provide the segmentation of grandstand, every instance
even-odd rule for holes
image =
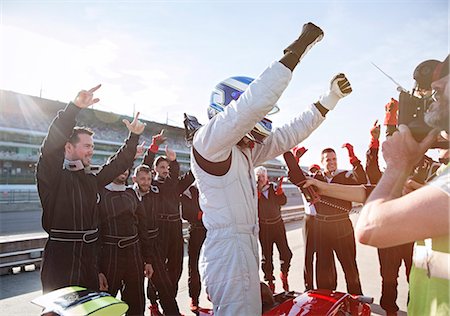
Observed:
[[[22,94],[10,91],[0,90],[0,184],[35,184],[34,173],[40,147],[52,120],[56,115],[58,111],[64,108],[66,104],[61,102]],[[93,160],[94,164],[101,164],[121,146],[128,133],[127,129],[122,122],[122,118],[132,119],[130,117],[92,109],[87,109],[79,113],[77,119],[80,126],[84,125],[93,129],[95,133],[94,138],[95,147]],[[143,136],[148,146],[152,136],[164,129],[169,147],[175,150],[183,173],[189,169],[189,163],[190,151],[184,140],[184,132],[182,128],[145,120],[147,124]],[[270,179],[286,175],[286,166],[278,160],[274,159],[266,162],[265,166],[268,170]]]

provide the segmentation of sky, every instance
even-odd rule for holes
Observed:
[[[133,110],[140,111],[143,118],[182,127],[183,112],[195,115],[202,124],[207,122],[206,110],[213,87],[222,80],[232,76],[257,77],[272,61],[281,59],[284,48],[297,38],[304,23],[311,21],[323,29],[325,36],[308,54],[296,68],[290,84],[278,102],[281,111],[270,118],[276,128],[288,122],[327,90],[330,80],[336,73],[344,72],[352,83],[353,93],[341,101],[317,130],[301,144],[309,150],[301,160],[302,166],[320,162],[320,151],[327,147],[335,148],[338,158],[338,168],[351,169],[346,152],[340,145],[348,142],[354,146],[356,155],[364,162],[370,138],[369,129],[377,118],[382,124],[384,116],[384,106],[392,97],[397,98],[396,86],[370,63],[375,63],[408,90],[413,86],[412,70],[421,62],[428,59],[444,60],[449,51],[449,9],[447,0],[409,1],[393,0],[349,1],[82,1],[0,1],[0,89],[8,90],[65,102],[72,101],[80,89],[88,89],[101,82],[102,86],[96,95],[101,101],[94,108],[132,116]],[[144,139],[152,138],[144,132]],[[380,153],[380,165],[384,165]]]

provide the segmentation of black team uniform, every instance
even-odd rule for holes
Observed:
[[[180,213],[180,195],[195,180],[189,171],[183,178],[179,179],[180,168],[179,164],[176,160],[169,162],[169,175],[166,179],[154,178],[152,181],[152,185],[158,188],[157,192],[153,192],[158,200],[156,208],[156,216],[159,230],[158,241],[158,245],[160,249],[162,258],[165,263],[170,279],[176,294],[178,290],[178,283],[182,273],[182,269],[184,250],[182,227],[182,223]],[[156,154],[149,149],[144,156],[143,164],[152,166]]]
[[[153,255],[151,260],[154,272],[150,282],[148,282],[147,291],[147,296],[151,303],[152,307],[156,309],[158,298],[165,315],[179,315],[179,309],[176,301],[177,289],[173,282],[177,284],[182,271],[183,250],[183,241],[181,219],[178,210],[179,225],[175,222],[175,226],[179,227],[179,231],[175,231],[174,239],[177,244],[177,240],[181,239],[179,255],[179,272],[177,272],[178,277],[175,281],[174,273],[171,273],[167,265],[167,257],[164,252],[166,248],[162,246],[167,243],[171,243],[171,235],[167,236],[163,239],[161,223],[159,219],[160,210],[164,208],[163,204],[163,200],[160,194],[160,184],[156,179],[152,179],[150,192],[142,196],[147,218],[147,226],[149,237],[149,246]],[[143,163],[151,167],[153,163],[158,147],[150,147],[144,156]],[[190,180],[186,180],[187,176],[181,181],[181,185],[185,190],[193,181],[193,176],[189,173]],[[177,206],[179,202],[179,192],[176,196]],[[175,171],[177,176],[179,173],[179,166]],[[171,163],[171,174],[174,171]],[[178,192],[183,188],[177,188]]]
[[[97,173],[93,173],[89,168],[76,167],[83,164],[78,160],[78,165],[74,162],[65,161],[64,147],[71,134],[76,123],[75,119],[81,109],[71,102],[64,110],[59,112],[57,116],[50,126],[48,134],[43,143],[37,167],[37,186],[43,210],[42,225],[49,237],[44,250],[41,274],[41,279],[44,293],[67,286],[76,285],[95,290],[99,289],[97,260],[98,218],[97,204],[100,198],[99,193],[103,188],[132,164],[139,136],[131,133],[124,146],[120,148],[116,156]]]
[[[353,226],[348,214],[352,208],[351,202],[325,196],[321,196],[321,201],[315,204],[316,213],[315,222],[317,254],[316,276],[317,280],[317,287],[320,289],[326,289],[335,290],[337,286],[336,273],[330,273],[330,267],[334,262],[334,253],[335,253],[344,271],[347,287],[347,292],[353,294],[362,294],[362,292],[356,260],[356,247]],[[366,184],[366,176],[364,170],[358,160],[354,165],[353,175],[347,171],[343,171],[335,174],[329,182],[349,185]],[[318,171],[314,178],[322,181],[327,182],[325,175]]]
[[[158,187],[152,184],[149,192],[144,194],[141,191],[142,196],[142,202],[146,213],[148,240],[148,247],[150,255],[150,259],[154,272],[151,278],[148,282],[147,291],[147,295],[152,305],[156,307],[158,298],[165,315],[178,315],[180,314],[178,305],[175,299],[176,295],[176,291],[171,282],[159,247],[159,241],[158,237],[159,233],[159,229],[156,218],[156,211],[158,203],[157,195]],[[139,193],[139,189],[135,185],[135,190]]]
[[[269,287],[274,290],[273,282],[275,279],[273,273],[273,247],[275,243],[279,251],[281,268],[280,269],[282,274],[281,278],[283,283],[283,287],[285,291],[289,291],[287,281],[287,276],[289,271],[292,254],[287,242],[285,225],[281,217],[281,206],[286,204],[287,200],[286,196],[280,187],[276,191],[272,182],[263,188],[262,192],[258,192],[258,209],[259,225],[260,229],[259,234],[259,238],[262,249],[262,254],[261,267],[264,273],[264,280],[269,282]]]
[[[398,293],[397,289],[398,285],[398,277],[399,269],[403,261],[405,265],[405,272],[408,283],[409,281],[409,276],[412,264],[413,249],[414,243],[408,243],[402,245],[379,249],[378,247],[378,255],[380,266],[380,272],[382,279],[382,292],[380,300],[380,306],[389,314],[394,314],[400,309],[396,303]],[[373,185],[377,184],[380,179],[382,174],[379,168],[378,159],[378,152],[379,144],[378,140],[372,139],[370,146],[366,154],[366,172],[370,182]]]
[[[132,188],[112,183],[105,187],[101,195],[101,201],[99,206],[101,223],[100,230],[101,251],[100,256],[100,271],[106,276],[108,283],[108,292],[114,296],[121,290],[121,298],[130,306],[127,315],[143,315],[145,310],[144,279],[144,263],[151,263],[149,251],[145,211],[139,195]]]
[[[200,208],[199,201],[199,190],[194,186],[192,186],[181,195],[182,217],[190,223],[188,247],[188,281],[189,295],[191,299],[191,309],[199,306],[198,305],[201,288],[201,283],[198,265],[199,257],[201,248],[206,237],[206,230],[201,219],[203,214]]]

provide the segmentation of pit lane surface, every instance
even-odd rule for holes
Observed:
[[[15,275],[0,276],[0,310],[2,315],[15,315],[19,316],[32,315],[39,315],[41,311],[40,308],[30,303],[30,301],[41,294],[39,271],[34,271],[30,272],[22,272]],[[372,314],[377,315],[384,315],[383,310],[378,306],[379,302],[381,290],[381,278],[379,274],[379,266],[377,254],[377,249],[362,245],[357,243],[357,261],[364,295],[374,297],[374,304],[372,304]],[[302,234],[303,224],[303,220],[292,222],[286,224],[288,240],[290,246],[293,253],[292,263],[289,278],[291,290],[304,291],[303,280],[303,272],[304,246]],[[187,282],[187,249],[185,249],[184,266],[183,273],[179,285],[179,290],[177,298],[182,314],[193,315],[189,309],[189,302]],[[402,266],[399,273],[399,282],[398,289],[399,295],[397,302],[400,308],[399,315],[406,315],[406,306],[408,287],[406,282],[404,266]],[[276,291],[282,290],[281,283],[278,279],[279,269],[278,253],[275,246],[274,255],[274,263],[275,269],[274,274],[276,278]],[[338,290],[345,292],[346,288],[344,276],[341,267],[337,263],[338,277]],[[207,300],[203,288],[199,304],[203,307],[207,307],[211,306]],[[353,222],[357,220],[358,214],[351,215]],[[260,271],[261,280],[262,278],[262,272]]]

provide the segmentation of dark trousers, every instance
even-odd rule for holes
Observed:
[[[303,233],[305,248],[304,271],[304,279],[305,291],[311,290],[316,288],[314,284],[314,270],[316,275],[316,281],[317,279],[317,269],[314,269],[314,257],[317,251],[317,229],[315,229],[315,217],[310,215],[305,214],[305,222],[304,226]],[[334,256],[330,259],[332,259],[332,264],[330,264],[329,271],[330,284],[334,284],[333,285],[335,289],[337,286],[337,274],[335,265]]]
[[[273,275],[273,245],[275,244],[279,252],[281,265],[280,270],[287,275],[289,270],[292,254],[287,242],[286,233],[284,222],[281,220],[272,224],[266,224],[260,223],[259,237],[262,250],[262,257],[261,266],[264,273],[264,279],[267,281],[272,281],[275,279]]]
[[[199,271],[198,264],[200,252],[201,248],[206,237],[206,230],[203,226],[193,227],[191,226],[189,235],[188,250],[188,278],[189,296],[194,299],[198,300],[200,294],[201,288],[201,284]]]
[[[167,271],[166,266],[161,256],[158,246],[153,247],[154,251],[152,258],[152,265],[154,272],[151,279],[148,283],[147,290],[147,296],[152,304],[156,304],[158,299],[165,315],[178,315],[180,314],[178,305],[175,298],[176,296],[176,291],[174,287]]]
[[[403,261],[405,265],[406,277],[409,283],[409,274],[411,269],[413,252],[413,243],[406,244],[388,248],[378,249],[378,255],[380,266],[380,271],[382,279],[382,293],[380,301],[380,306],[387,312],[395,312],[399,310],[399,308],[396,302],[398,292],[397,291],[398,281],[397,283],[399,269]]]
[[[144,265],[140,250],[140,244],[136,243],[125,248],[119,248],[114,245],[102,245],[100,269],[106,276],[108,283],[108,292],[115,297],[120,289],[121,294],[121,299],[128,304],[129,308],[126,315],[144,315],[145,307],[144,282]]]
[[[157,241],[160,245],[161,253],[161,257],[165,263],[171,281],[177,294],[178,289],[178,283],[182,273],[183,258],[184,252],[184,244],[182,232],[182,224],[181,220],[174,221],[160,220],[158,221],[159,229],[159,235]]]
[[[98,277],[97,254],[97,246],[95,242],[89,244],[81,242],[64,242],[48,240],[45,247],[41,272],[41,281],[44,294],[60,288],[76,285],[95,291],[99,289]]]
[[[338,221],[321,221],[316,219],[317,237],[317,281],[319,289],[323,289],[336,290],[336,276],[329,272],[334,263],[334,254],[335,252],[344,272],[347,285],[347,292],[351,294],[362,294],[362,292],[356,260],[356,247],[353,228],[350,218]]]

